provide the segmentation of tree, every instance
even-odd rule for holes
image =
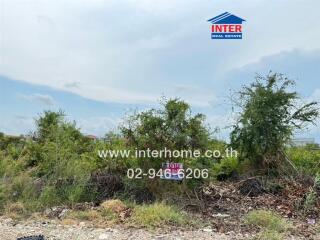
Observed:
[[[76,126],[76,122],[70,122],[65,119],[65,115],[63,111],[56,112],[46,111],[36,120],[36,132],[34,133],[35,141],[28,144],[29,155],[27,166],[37,166],[39,176],[45,174],[49,177],[48,171],[52,174],[62,176],[66,174],[65,172],[69,168],[65,166],[75,163],[78,158],[84,153],[92,152],[94,148],[90,140],[83,136],[79,129]]]
[[[175,150],[196,150],[194,149],[204,150],[208,146],[209,140],[209,132],[204,123],[204,115],[200,114],[192,115],[188,104],[178,99],[170,99],[172,100],[167,100],[162,103],[163,108],[158,110],[157,109],[153,109],[139,113],[130,116],[125,125],[121,127],[122,132],[129,146],[139,150],[162,150],[165,148],[172,151]],[[185,159],[165,159],[162,157],[150,159],[144,158],[138,159],[139,163],[139,167],[146,169],[151,168],[159,169],[161,166],[161,162],[168,161],[182,161]]]
[[[59,110],[58,112],[49,111],[45,111],[36,121],[36,125],[37,129],[35,135],[39,142],[48,141],[56,141],[59,134],[59,132],[63,132],[65,134],[74,141],[82,138],[83,137],[79,130],[76,126],[75,122],[67,122],[65,119],[65,114],[63,111]]]
[[[257,76],[256,81],[248,87],[244,87],[239,93],[239,99],[235,102],[241,111],[231,133],[231,145],[238,150],[239,154],[242,159],[248,159],[258,167],[268,168],[277,166],[285,159],[284,152],[284,148],[292,136],[295,130],[304,128],[308,122],[315,124],[315,120],[319,115],[318,102],[312,102],[305,104],[301,104],[301,100],[296,91],[290,91],[290,86],[294,86],[294,82],[280,74],[270,74],[265,77]]]

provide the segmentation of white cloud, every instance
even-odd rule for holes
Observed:
[[[212,89],[212,93],[200,94],[181,94],[187,101],[200,105],[208,105],[215,97],[215,84],[226,71],[256,61],[264,56],[295,48],[312,49],[319,48],[320,31],[317,25],[319,2],[315,0],[308,0],[304,2],[297,0],[222,1],[142,0],[72,0],[68,1],[58,0],[54,1],[44,0],[11,0],[3,2],[3,20],[0,24],[1,46],[0,74],[31,83],[40,84],[75,93],[87,98],[108,102],[124,102],[129,103],[154,102],[163,94],[173,94],[177,85],[197,86],[201,89]],[[243,41],[223,42],[215,42],[210,39],[209,26],[206,19],[225,11],[229,11],[246,19]]]
[[[23,94],[19,95],[19,97],[25,100],[32,102],[36,102],[49,106],[53,106],[55,103],[55,101],[52,96],[43,94],[39,94],[38,93],[30,95],[25,95]]]
[[[82,118],[77,120],[77,125],[80,129],[82,133],[87,134],[92,134],[100,137],[104,136],[107,132],[111,130],[113,131],[117,131],[118,126],[120,122],[120,119],[116,117],[94,117]]]
[[[2,118],[2,120],[0,123],[0,132],[4,132],[6,134],[13,135],[28,134],[35,129],[34,119],[31,117],[26,116],[22,115],[18,115],[12,118]]]

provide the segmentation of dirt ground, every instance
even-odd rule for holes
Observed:
[[[151,231],[140,229],[135,229],[121,228],[121,226],[110,228],[94,228],[90,226],[86,226],[83,222],[77,225],[67,226],[69,225],[63,225],[58,222],[53,221],[47,222],[40,222],[32,221],[22,224],[14,224],[12,220],[2,219],[0,223],[0,240],[16,240],[18,237],[43,234],[46,240],[101,240],[105,239],[122,240],[136,239],[143,240],[155,239],[156,240],[189,240],[196,239],[200,240],[211,239],[223,240],[232,239],[246,239],[250,236],[244,236],[240,234],[231,233],[227,234],[221,234],[214,232],[210,228],[206,228],[192,231],[176,230],[171,232]]]

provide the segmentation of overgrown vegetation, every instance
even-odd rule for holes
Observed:
[[[279,240],[283,239],[285,235],[292,225],[289,223],[280,216],[273,212],[264,210],[253,210],[247,215],[245,220],[247,224],[252,225],[259,227],[262,231],[254,238],[256,239],[267,240],[267,239],[272,240]]]
[[[134,149],[145,150],[151,149],[160,151],[165,148],[171,151],[177,150],[179,151],[183,150],[190,151],[199,150],[203,152],[208,149],[214,149],[219,146],[220,142],[210,138],[210,131],[205,125],[205,116],[201,114],[192,115],[191,110],[189,105],[183,101],[176,99],[162,101],[161,109],[153,109],[132,115],[128,119],[126,123],[121,128],[122,133],[127,142],[127,147]],[[177,162],[182,163],[190,168],[196,168],[200,169],[213,167],[214,158],[195,158],[191,157],[187,158],[175,158],[172,156],[160,157],[146,158],[143,157],[136,159],[135,164],[145,172],[149,169],[159,169],[164,162]],[[162,192],[165,188],[162,181],[156,181],[159,179],[149,179],[146,183],[153,192],[158,194]],[[194,185],[197,181],[187,181]]]
[[[308,146],[294,147],[287,147],[287,151],[288,157],[292,162],[298,169],[301,174],[314,176],[318,173],[320,173],[320,149],[318,145],[306,145]]]
[[[132,224],[142,227],[158,227],[169,224],[173,226],[182,226],[191,221],[187,221],[187,216],[180,211],[174,207],[167,205],[163,203],[155,203],[151,205],[144,205],[138,206],[134,209],[132,217]]]
[[[244,87],[239,93],[239,99],[235,101],[240,110],[240,115],[234,128],[231,134],[231,143],[239,152],[240,158],[249,160],[258,167],[265,169],[272,168],[276,168],[286,160],[285,152],[285,147],[292,137],[295,130],[300,129],[307,123],[311,123],[315,124],[315,121],[319,115],[318,106],[316,102],[312,102],[300,105],[299,103],[300,99],[296,91],[289,91],[294,82],[279,74],[271,74],[265,77],[258,76],[255,82],[248,87]]]
[[[105,221],[122,221],[119,212],[129,214],[130,223],[139,226],[154,227],[170,224],[180,226],[188,222],[186,216],[174,206],[164,204],[163,201],[179,204],[182,198],[202,200],[197,191],[202,186],[217,179],[223,181],[244,174],[255,174],[255,170],[278,170],[280,166],[295,166],[300,175],[315,177],[314,185],[306,195],[303,205],[306,212],[316,207],[316,200],[320,194],[320,163],[320,152],[317,146],[291,147],[289,143],[295,129],[300,129],[307,123],[314,123],[319,114],[317,103],[313,102],[298,106],[299,99],[297,93],[289,90],[292,82],[281,75],[273,74],[264,78],[258,77],[255,83],[240,92],[241,100],[239,104],[241,111],[231,134],[231,144],[215,139],[202,114],[192,114],[190,106],[182,100],[177,99],[163,100],[160,108],[136,113],[126,119],[119,132],[109,132],[102,139],[93,140],[83,135],[74,122],[67,121],[64,112],[45,112],[37,118],[35,131],[27,137],[11,137],[0,133],[0,211],[14,217],[22,216],[54,206],[66,205],[72,208],[79,203],[90,202],[101,207],[88,211],[74,211],[69,214],[70,218],[88,220],[96,218]],[[118,156],[102,158],[98,156],[98,150],[135,150],[161,150],[165,148],[172,150],[218,150],[222,152],[230,145],[240,153],[239,157],[202,157],[177,158],[169,157],[143,158]],[[185,168],[209,169],[210,177],[206,179],[185,179],[181,182],[171,182],[157,178],[127,179],[126,172],[128,168],[141,168],[145,173],[151,168],[160,169],[163,162],[182,162]],[[260,239],[274,239],[285,232],[286,224],[275,215],[264,211],[250,213],[247,219],[248,223],[254,223],[266,229]],[[213,198],[219,202],[222,197],[221,193],[215,192]],[[109,199],[119,198],[127,203]]]

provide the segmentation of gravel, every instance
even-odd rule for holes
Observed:
[[[206,228],[192,231],[182,230],[176,230],[172,232],[166,233],[161,232],[161,230],[155,231],[148,231],[143,229],[125,228],[119,226],[112,228],[95,228],[91,226],[87,226],[87,223],[81,222],[76,225],[63,225],[58,221],[47,221],[43,222],[39,221],[29,221],[25,223],[16,223],[10,219],[0,219],[0,240],[15,240],[19,237],[34,235],[44,235],[46,240],[104,240],[109,239],[122,240],[128,240],[132,239],[147,240],[151,239],[158,240],[190,240],[195,239],[199,240],[212,239],[222,240],[237,239],[246,239],[246,237],[233,233],[225,234],[221,234],[214,232],[211,228]]]

